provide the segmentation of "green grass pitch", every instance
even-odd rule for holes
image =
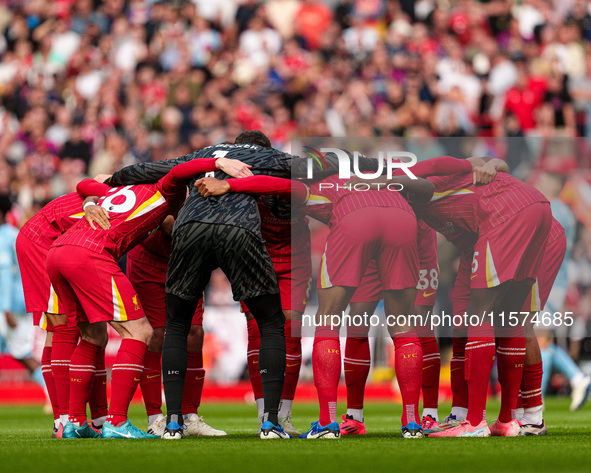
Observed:
[[[57,440],[50,438],[51,419],[43,415],[39,407],[0,407],[0,472],[5,473],[48,472],[147,472],[281,472],[304,472],[313,471],[358,472],[396,471],[413,472],[486,472],[591,472],[591,407],[587,406],[577,413],[568,412],[568,399],[548,399],[544,417],[550,433],[545,437],[496,438],[480,439],[434,439],[406,440],[399,438],[400,405],[377,403],[367,405],[365,412],[368,435],[359,437],[344,437],[339,440],[280,440],[265,442],[256,437],[256,409],[253,405],[233,404],[204,405],[201,413],[213,427],[225,429],[229,435],[224,438],[187,438],[181,441],[145,440]],[[317,416],[317,405],[295,403],[293,424],[304,431]],[[130,419],[142,429],[146,429],[146,417],[141,405],[132,405]],[[500,405],[490,401],[488,419],[492,420]],[[448,413],[449,405],[442,405],[439,413]]]

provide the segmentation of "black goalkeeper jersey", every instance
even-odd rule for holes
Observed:
[[[217,144],[177,158],[158,162],[136,164],[128,166],[113,174],[109,184],[118,186],[157,182],[175,166],[193,159],[221,157],[239,160],[252,166],[251,171],[256,175],[266,175],[288,179],[306,176],[309,160],[291,155],[272,148],[267,148],[249,144]],[[256,202],[256,196],[239,193],[230,193],[220,196],[204,198],[193,185],[196,180],[206,176],[203,173],[190,182],[190,194],[176,220],[175,228],[190,222],[232,225],[247,229],[260,236],[260,218]],[[313,162],[315,180],[323,178],[338,172],[338,161],[335,156],[325,155],[327,166],[320,168]],[[376,171],[378,161],[364,157],[359,163],[360,170]],[[226,179],[232,177],[217,169],[213,175],[218,179]]]

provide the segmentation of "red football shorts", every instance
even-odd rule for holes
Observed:
[[[387,207],[367,207],[356,210],[345,216],[332,227],[328,236],[318,279],[318,288],[327,288],[335,286],[359,287],[370,261],[375,259],[378,274],[383,290],[398,290],[416,286],[418,279],[417,222],[415,215],[402,209]]]
[[[135,261],[132,250],[127,255],[127,276],[133,287],[137,293],[146,316],[152,328],[158,328],[165,327],[167,315],[165,286],[166,278],[166,270],[158,267]],[[198,301],[198,305],[192,320],[192,325],[202,325],[203,321],[203,297]]]
[[[61,314],[60,302],[56,293],[51,284],[46,268],[46,263],[48,250],[35,243],[22,233],[19,233],[16,242],[16,249],[22,280],[27,312],[32,313],[33,315],[34,324],[49,331],[53,331],[52,327],[43,313]]]
[[[428,306],[434,306],[436,298],[439,278],[439,273],[436,232],[432,231],[423,231],[419,228],[417,236],[417,244],[419,264],[419,277],[417,285],[417,293],[415,305]],[[360,285],[356,290],[350,302],[353,303],[376,302],[381,300],[383,291],[375,260],[371,260]]]
[[[439,280],[438,250],[437,245],[437,235],[435,231],[428,227],[421,221],[419,224],[419,228],[417,241],[419,265],[419,279],[417,285],[417,294],[415,302],[415,306],[423,306],[432,307],[435,305]]]
[[[71,245],[57,247],[52,247],[49,251],[47,261],[47,270],[51,281],[63,305],[70,325],[75,325],[79,322],[122,322],[139,319],[145,315],[136,292],[113,258],[109,255],[98,253],[88,249]]]
[[[311,287],[311,261],[308,253],[307,255],[294,257],[291,262],[273,263],[276,272],[279,285],[282,307],[285,310],[290,310],[303,313],[305,309],[309,296]]]
[[[547,301],[565,256],[567,244],[566,236],[563,228],[559,227],[561,231],[557,232],[557,236],[547,243],[542,260],[540,271],[536,282],[533,286],[529,296],[524,305],[523,312],[534,312],[543,310]],[[556,225],[561,225],[557,221]]]
[[[510,281],[524,285],[533,285],[538,274],[552,222],[552,216],[549,203],[539,202],[528,206],[497,227],[479,237],[475,245],[473,259],[470,285],[471,289],[489,288],[497,286],[505,282]]]

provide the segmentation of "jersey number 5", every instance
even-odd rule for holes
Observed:
[[[477,257],[479,254],[479,252],[477,251],[475,252],[474,252],[472,264],[472,273],[476,273],[478,269],[478,262]]]

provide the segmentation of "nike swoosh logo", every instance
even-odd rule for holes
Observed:
[[[160,374],[156,374],[154,375],[147,375],[146,378],[148,379],[152,379],[160,376]]]
[[[204,378],[204,376],[200,377],[195,377],[195,380],[203,380]]]
[[[434,294],[436,294],[437,291],[436,291],[429,293],[423,292],[423,297],[428,297]]]
[[[299,363],[295,363],[297,364],[287,364],[286,367],[292,367],[299,366]]]
[[[472,279],[478,275],[472,275],[471,278]]]
[[[355,370],[344,370],[345,374],[347,372],[352,372]]]
[[[121,436],[122,437],[127,438],[131,438],[131,433],[123,434],[117,431],[111,430],[110,432]]]
[[[457,371],[455,370],[463,369],[461,368],[453,368],[455,369],[451,369],[450,372]]]
[[[423,370],[427,369],[432,367],[434,365],[431,365],[423,367]]]
[[[258,364],[258,361],[254,361],[251,363],[255,364]]]
[[[139,382],[140,382],[140,379],[138,378],[134,378],[134,381]]]

